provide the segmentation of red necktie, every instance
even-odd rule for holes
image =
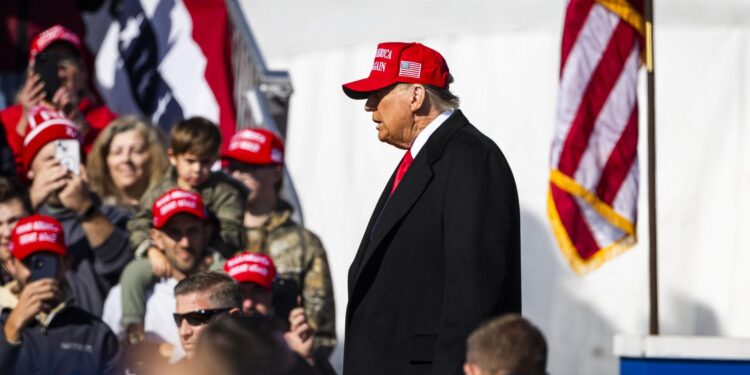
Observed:
[[[401,181],[406,172],[410,166],[413,160],[410,150],[407,151],[403,158],[398,168],[394,181],[390,195],[392,195]]]

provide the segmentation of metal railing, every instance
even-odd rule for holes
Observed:
[[[279,134],[282,138],[286,138],[288,111],[290,98],[293,92],[292,84],[288,72],[269,70],[238,0],[226,0],[227,10],[229,15],[232,38],[231,46],[232,50],[232,67],[234,79],[234,96],[237,128],[259,127],[267,129]],[[303,217],[301,205],[292,180],[287,168],[285,166],[283,188],[280,196],[294,207],[294,219],[303,225]]]

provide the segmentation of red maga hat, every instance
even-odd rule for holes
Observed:
[[[203,220],[207,220],[208,218],[201,195],[195,192],[178,189],[172,189],[164,194],[155,201],[152,208],[153,220],[153,227],[157,229],[163,228],[169,220],[176,214],[183,213],[191,215]]]
[[[257,284],[267,289],[272,289],[272,283],[276,274],[276,269],[273,261],[268,255],[250,252],[243,252],[227,260],[224,266],[224,271],[228,273],[232,278],[239,282],[249,282]]]
[[[22,260],[34,253],[43,252],[50,252],[63,256],[67,253],[67,248],[65,244],[63,228],[59,222],[53,217],[37,214],[20,219],[16,224],[11,234],[10,253],[17,259]]]
[[[36,56],[54,42],[65,42],[71,45],[80,53],[82,46],[80,38],[72,31],[60,25],[56,25],[37,34],[32,40],[30,47],[29,57],[30,65],[34,64]]]
[[[265,165],[270,164],[279,165],[283,164],[284,150],[284,145],[282,140],[274,133],[265,129],[254,128],[250,129],[243,129],[233,135],[227,151],[222,154],[222,159],[232,159],[243,163],[261,165]]]
[[[80,134],[77,127],[60,112],[52,110],[42,106],[35,106],[30,111],[28,115],[28,123],[21,153],[24,169],[28,171],[35,156],[46,144],[59,139],[74,139],[80,141]]]
[[[449,70],[445,59],[436,51],[419,43],[389,42],[391,43],[379,43],[369,77],[342,85],[345,94],[353,99],[366,99],[370,92],[381,89],[396,83],[414,83],[431,85],[441,88],[447,88],[449,83]]]

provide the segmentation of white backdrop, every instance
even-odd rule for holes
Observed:
[[[563,0],[528,0],[523,2],[476,0],[347,2],[339,0],[304,2],[289,0],[244,1],[244,9],[271,69],[289,69],[295,88],[290,115],[287,161],[302,201],[307,226],[321,236],[329,255],[336,291],[339,337],[343,337],[347,270],[380,192],[403,152],[378,142],[370,115],[363,111],[363,102],[346,99],[339,85],[368,74],[377,41],[420,41],[443,53],[456,80],[452,90],[462,98],[462,109],[470,120],[501,147],[513,168],[519,191],[522,219],[523,313],[544,331],[550,347],[549,370],[552,374],[617,374],[617,362],[611,351],[613,334],[648,332],[647,229],[645,154],[645,74],[641,78],[641,185],[639,245],[589,275],[579,278],[563,263],[545,216],[549,148],[553,129],[559,60],[559,44],[565,4]],[[750,2],[739,0],[663,0],[656,3],[657,117],[661,327],[663,333],[750,337],[750,271],[750,250],[743,240],[750,206],[750,152],[743,146],[750,145],[750,73]],[[334,356],[334,362],[340,362],[340,350]]]

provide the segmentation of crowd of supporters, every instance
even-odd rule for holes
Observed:
[[[4,88],[7,105],[0,113],[0,304],[0,373],[126,374],[173,373],[218,374],[334,374],[328,360],[337,343],[333,289],[326,252],[319,237],[294,221],[291,205],[280,198],[284,164],[284,144],[277,135],[265,129],[245,129],[224,140],[213,122],[196,116],[175,123],[167,136],[143,117],[112,113],[91,89],[83,44],[77,33],[58,25],[42,31],[31,40],[27,68],[11,99]],[[483,368],[493,354],[484,354],[488,333],[471,341],[467,374],[497,373]],[[530,374],[544,373],[546,346],[534,335],[533,361],[507,365]]]

